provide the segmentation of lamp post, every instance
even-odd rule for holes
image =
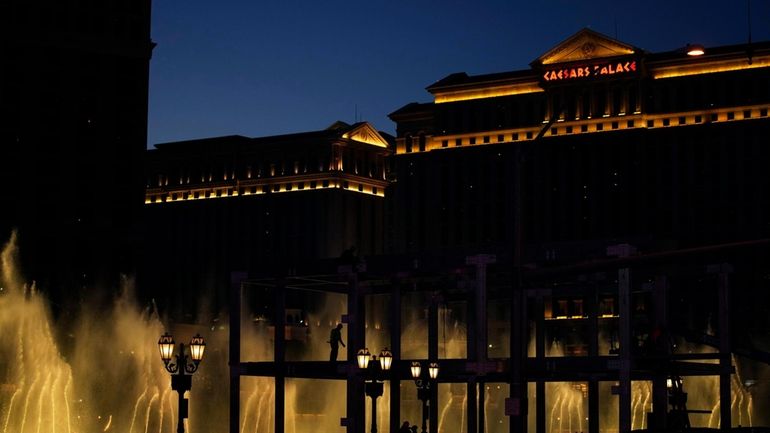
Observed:
[[[377,398],[383,395],[383,386],[384,372],[389,371],[391,367],[393,358],[392,353],[386,348],[382,350],[378,361],[376,356],[369,353],[367,348],[358,351],[357,356],[358,368],[365,372],[366,379],[365,386],[365,394],[371,398],[372,402],[372,410],[371,433],[377,433]]]
[[[423,370],[419,361],[414,361],[411,365],[410,370],[416,386],[418,399],[422,401],[422,433],[427,433],[427,429],[426,420],[427,410],[431,397],[431,384],[435,382],[438,376],[439,370],[438,364],[434,362],[429,363],[428,367],[426,372]]]
[[[189,344],[191,364],[189,363],[184,344],[180,342],[179,349],[179,353],[175,355],[177,362],[171,362],[175,345],[172,335],[165,333],[159,339],[158,344],[161,358],[164,363],[165,368],[171,375],[171,386],[178,394],[178,410],[179,414],[178,418],[177,433],[184,433],[184,419],[188,417],[188,401],[184,396],[185,392],[191,389],[191,381],[192,375],[197,369],[202,359],[205,348],[205,340],[198,334],[192,338]]]

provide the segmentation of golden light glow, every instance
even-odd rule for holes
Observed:
[[[435,104],[443,103],[480,99],[531,93],[542,92],[543,90],[536,81],[500,86],[493,86],[476,89],[469,89],[449,91],[435,92]]]
[[[703,63],[683,64],[672,66],[654,68],[651,72],[653,79],[659,79],[723,72],[766,67],[770,67],[770,56],[752,58],[752,64],[748,63],[747,58],[741,58],[716,62]]]
[[[161,358],[164,362],[169,362],[173,356],[174,344],[175,344],[172,335],[165,333],[159,338],[158,345]]]
[[[362,194],[384,197],[388,182],[375,179],[365,179],[344,175],[342,179],[347,182],[348,187],[335,176],[314,177],[290,178],[280,179],[280,182],[254,181],[256,180],[234,181],[228,188],[206,189],[201,189],[199,184],[196,188],[181,190],[147,189],[145,199],[145,204],[167,203],[182,201],[231,198],[240,196],[284,193],[323,189],[341,189]]]
[[[700,56],[704,54],[705,54],[704,48],[702,45],[698,44],[691,44],[693,45],[688,44],[687,49],[687,55],[692,56]]]
[[[720,122],[729,122],[767,118],[770,111],[770,105],[753,105],[685,112],[678,112],[655,114],[638,114],[579,120],[566,120],[560,123],[553,133],[546,135],[544,139],[566,135],[571,135],[641,128],[651,129],[656,128],[666,128]],[[542,129],[541,125],[524,128],[486,131],[469,134],[426,137],[425,151],[441,151],[479,145],[528,141],[534,139]],[[400,137],[397,141],[396,151],[397,155],[407,154],[404,139]],[[458,139],[461,145],[456,145]],[[419,153],[413,149],[412,153]]]
[[[204,339],[199,335],[201,334],[196,334],[191,340],[189,346],[192,360],[196,362],[200,362],[202,360],[206,345]]]
[[[435,380],[438,376],[439,372],[439,367],[438,363],[429,363],[429,369],[428,367],[429,372],[429,376],[430,378]]]
[[[359,368],[362,369],[367,369],[370,358],[370,353],[367,348],[364,349],[360,349],[357,354],[357,363]]]
[[[391,352],[386,348],[382,351],[381,351],[379,360],[380,362],[381,368],[384,372],[390,370],[392,364],[393,356]]]
[[[343,138],[352,140],[380,147],[387,148],[389,143],[379,134],[375,128],[368,123],[364,123],[364,124],[342,135]]]
[[[410,370],[413,379],[417,379],[420,377],[421,371],[421,367],[420,362],[414,361],[411,363]]]

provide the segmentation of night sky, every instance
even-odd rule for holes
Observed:
[[[261,136],[321,129],[336,121],[368,120],[381,130],[394,134],[394,125],[386,115],[409,102],[429,102],[432,97],[423,88],[453,72],[480,74],[527,68],[532,60],[585,26],[649,51],[668,51],[693,43],[711,46],[745,43],[748,37],[747,2],[742,0],[669,1],[575,1],[451,0],[267,1],[153,0],[152,39],[157,43],[151,63],[148,144],[233,134]],[[770,0],[752,0],[753,41],[770,40]]]

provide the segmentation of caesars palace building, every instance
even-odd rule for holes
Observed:
[[[282,432],[288,416],[283,403],[285,378],[338,379],[347,393],[343,417],[349,431],[364,431],[363,377],[353,372],[353,349],[386,345],[394,354],[388,417],[381,419],[394,432],[402,419],[416,419],[402,402],[413,393],[395,391],[409,381],[409,362],[420,357],[440,361],[442,385],[458,383],[467,403],[462,419],[468,433],[484,431],[484,420],[499,417],[506,430],[557,431],[546,419],[555,403],[545,390],[556,380],[582,392],[586,423],[579,431],[626,431],[643,426],[689,426],[686,408],[667,403],[666,380],[694,375],[713,376],[720,384],[712,399],[724,402],[713,417],[729,425],[740,419],[730,410],[730,379],[735,370],[729,355],[738,351],[755,360],[769,360],[752,335],[769,330],[767,257],[770,234],[770,42],[717,47],[689,46],[669,52],[652,53],[584,28],[533,61],[528,69],[482,75],[452,74],[426,87],[434,101],[408,104],[389,115],[396,124],[396,138],[380,132],[367,123],[336,123],[326,130],[259,139],[233,136],[158,145],[149,152],[145,212],[148,230],[146,279],[160,281],[170,293],[213,287],[214,293],[227,293],[233,271],[239,271],[242,292],[258,278],[276,278],[262,287],[326,289],[347,294],[345,311],[349,369],[286,360],[288,333],[276,333],[274,358],[263,362],[243,360],[231,342],[231,423],[237,432],[239,415],[238,381],[241,376],[272,376],[276,387],[272,429]],[[440,326],[449,316],[465,326],[460,353],[447,354]],[[641,417],[631,411],[631,381],[650,381],[650,406]],[[681,354],[661,341],[691,339],[714,348],[708,355]],[[276,305],[294,309],[293,322],[312,307],[275,289]],[[431,432],[437,432],[442,395],[434,389],[428,419]],[[491,382],[505,383],[507,401],[483,397]],[[426,323],[427,335],[407,331],[411,308]],[[366,258],[358,278],[327,276]],[[376,295],[387,295],[389,315],[374,307]],[[618,400],[614,415],[606,415],[606,397]],[[229,340],[240,341],[236,314]],[[558,342],[562,351],[555,361],[548,349]],[[274,326],[290,326],[278,313],[272,319]],[[730,316],[730,302],[746,314]],[[309,263],[327,262],[325,274]]]

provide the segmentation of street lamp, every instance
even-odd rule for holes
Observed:
[[[392,365],[393,355],[386,347],[379,355],[379,363],[376,356],[369,353],[367,348],[357,351],[357,363],[359,368],[365,372],[366,379],[365,386],[365,394],[371,398],[372,402],[372,410],[371,433],[377,433],[377,423],[376,419],[377,413],[377,398],[383,395],[383,388],[384,372],[389,371]]]
[[[206,345],[204,339],[198,334],[192,338],[189,344],[191,364],[188,361],[188,357],[185,353],[185,346],[181,342],[179,346],[179,352],[176,356],[176,362],[171,362],[175,344],[172,336],[166,332],[159,339],[158,344],[160,355],[166,369],[171,375],[171,389],[177,391],[179,398],[178,408],[179,414],[178,418],[177,433],[184,433],[184,419],[188,417],[188,401],[184,396],[185,392],[191,389],[191,381],[192,375],[197,369],[203,357]]]
[[[438,364],[434,362],[428,363],[427,373],[423,370],[420,361],[415,361],[411,363],[410,372],[417,388],[417,393],[418,399],[422,401],[422,433],[427,433],[427,427],[426,423],[427,417],[427,409],[431,396],[431,383],[435,382],[438,376],[439,370]]]

